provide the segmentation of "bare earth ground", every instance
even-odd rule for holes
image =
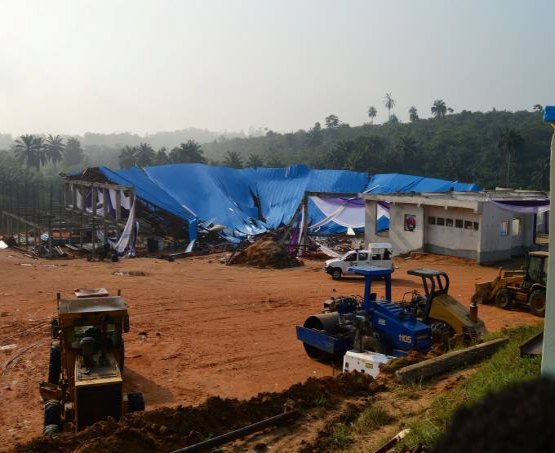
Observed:
[[[338,294],[362,294],[362,281],[355,277],[336,282],[323,273],[322,262],[306,260],[304,267],[283,270],[257,269],[219,264],[216,256],[193,258],[171,262],[148,258],[127,260],[116,263],[90,263],[84,260],[60,261],[33,260],[8,249],[0,252],[0,346],[16,343],[16,349],[0,351],[0,423],[0,451],[42,433],[42,407],[37,384],[46,378],[49,346],[49,320],[56,310],[55,293],[71,296],[74,287],[107,287],[113,294],[120,288],[129,306],[132,327],[126,338],[126,377],[129,389],[144,392],[148,408],[196,404],[211,396],[246,398],[263,391],[280,391],[311,376],[331,375],[334,371],[330,367],[308,359],[295,336],[294,326],[321,309],[324,300]],[[394,299],[400,299],[405,292],[420,287],[420,281],[405,274],[409,268],[430,267],[447,271],[451,279],[451,295],[468,305],[475,282],[493,278],[498,271],[494,268],[482,267],[465,260],[431,255],[409,260],[397,259],[393,291]],[[543,321],[523,311],[506,311],[490,306],[480,306],[480,315],[490,330],[521,324],[539,323]],[[143,271],[145,276],[112,275],[117,271]],[[378,295],[383,293],[382,287],[377,287]]]

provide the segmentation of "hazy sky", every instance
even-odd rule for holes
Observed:
[[[380,123],[387,117],[382,98],[389,91],[397,101],[394,113],[406,121],[408,108],[415,104],[422,116],[428,116],[433,99],[440,98],[456,110],[531,109],[534,103],[555,103],[555,0],[416,0],[399,1],[349,0],[155,1],[75,1],[0,1],[0,131],[15,134],[27,132],[81,133],[86,132],[151,132],[184,128],[191,126],[216,130],[246,130],[251,126],[287,131],[308,128],[332,112],[353,126],[367,121],[368,106],[375,105]]]

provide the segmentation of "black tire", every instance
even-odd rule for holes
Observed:
[[[430,324],[430,326],[432,333],[432,339],[435,344],[440,344],[447,350],[449,350],[451,346],[451,341],[455,335],[454,329],[446,323],[442,321],[435,321]]]
[[[332,271],[331,275],[334,280],[338,280],[341,279],[342,275],[342,272],[340,268],[334,268]]]
[[[506,289],[502,289],[497,292],[497,293],[495,297],[495,302],[497,306],[504,309],[508,309],[512,304],[513,300],[513,295],[510,290]]]
[[[60,345],[58,341],[53,341],[51,345],[50,352],[49,364],[48,373],[48,383],[58,385],[60,379],[61,369],[61,349]]]
[[[546,295],[544,290],[540,289],[535,289],[530,295],[528,301],[529,308],[531,313],[535,315],[540,317],[544,317],[545,315]]]
[[[135,392],[133,393],[128,393],[128,412],[133,412],[144,411],[145,409],[145,403],[143,394],[140,392]]]
[[[56,400],[47,400],[44,406],[44,423],[43,434],[46,436],[51,436],[60,432],[61,428],[61,403]]]

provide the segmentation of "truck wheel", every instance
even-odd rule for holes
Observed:
[[[340,268],[334,268],[331,275],[334,280],[338,280],[341,278],[342,274],[342,272]]]
[[[513,300],[513,296],[509,289],[502,289],[497,292],[497,293],[495,297],[495,302],[497,306],[501,308],[506,309],[511,305]]]
[[[47,400],[44,406],[44,425],[43,434],[46,436],[51,436],[60,432],[61,422],[61,405],[59,401],[55,400]]]
[[[531,313],[537,316],[541,317],[545,317],[545,312],[546,296],[544,291],[540,289],[536,289],[530,294],[529,299],[529,308]]]
[[[140,392],[135,392],[133,393],[128,393],[128,412],[133,412],[144,411],[145,409],[145,403],[143,394]]]
[[[51,345],[50,352],[49,364],[48,375],[48,383],[58,385],[60,379],[61,367],[61,350],[60,345],[58,341],[53,341]]]

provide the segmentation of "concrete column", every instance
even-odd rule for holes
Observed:
[[[365,237],[364,239],[365,243],[365,247],[368,247],[368,244],[375,241],[377,225],[377,201],[370,200],[366,200],[365,205]]]
[[[550,253],[548,261],[548,272],[546,302],[546,310],[544,322],[544,329],[543,352],[541,372],[543,376],[555,377],[555,236],[550,234],[549,241],[549,247]],[[551,143],[550,188],[550,199],[555,201],[555,129],[554,131]],[[549,231],[555,231],[555,216],[549,215]]]

